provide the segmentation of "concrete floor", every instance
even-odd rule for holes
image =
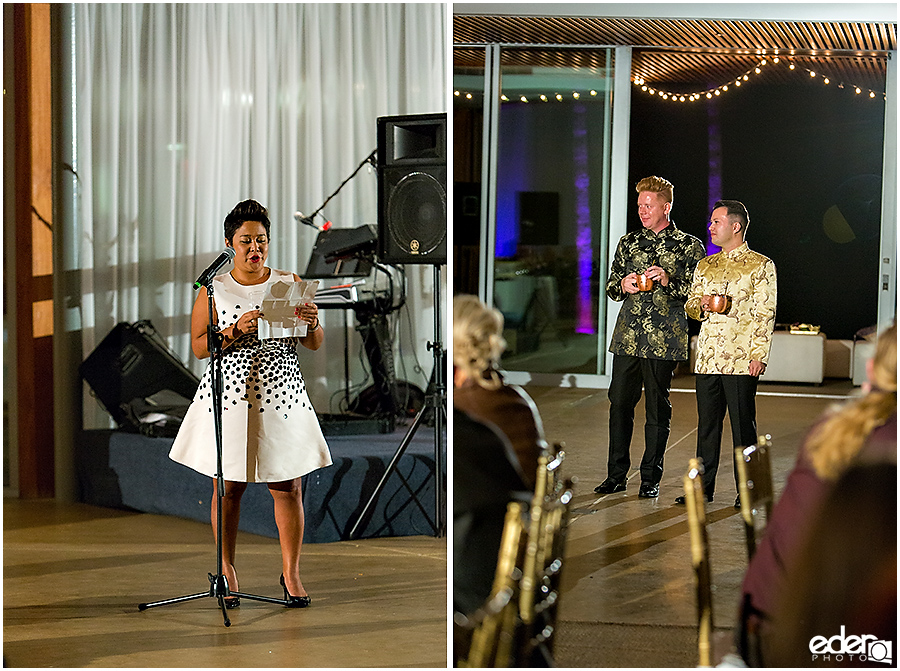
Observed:
[[[215,553],[208,525],[174,518],[44,501],[4,500],[3,653],[8,666],[45,667],[445,667],[447,663],[447,541],[426,536],[305,545],[300,570],[314,603],[306,611],[246,600],[240,609],[229,611],[233,625],[226,629],[214,598],[138,611],[136,604],[208,590],[207,572],[215,571]],[[694,584],[685,511],[672,503],[681,492],[681,476],[695,451],[696,404],[690,375],[674,380],[673,423],[659,500],[637,499],[639,476],[633,475],[626,492],[600,497],[591,490],[606,477],[608,403],[605,390],[528,387],[541,412],[548,440],[566,442],[565,475],[577,479],[564,575],[556,653],[559,667],[691,667],[697,664]],[[828,406],[853,392],[848,380],[816,387],[761,385],[758,400],[759,431],[772,435],[774,486],[779,493],[806,431]],[[720,469],[715,503],[708,505],[716,630],[720,655],[728,648],[746,559],[742,525],[733,504],[736,489],[730,469]],[[240,587],[243,592],[279,597],[280,552],[276,540],[242,533],[238,542]],[[643,404],[638,406],[632,461],[636,467],[643,450]],[[723,449],[731,448],[727,429]]]
[[[643,450],[643,401],[638,407],[627,491],[599,497],[592,489],[606,477],[608,402],[605,390],[527,388],[539,407],[548,441],[565,441],[567,454],[563,474],[577,479],[565,564],[556,655],[560,667],[680,667],[697,665],[695,583],[690,561],[689,534],[684,506],[674,506],[674,498],[682,493],[682,478],[696,447],[696,399],[692,389],[693,377],[676,378],[672,395],[673,419],[659,499],[638,499],[640,476],[637,470]],[[720,655],[727,651],[737,608],[740,585],[748,561],[740,513],[733,508],[736,490],[731,468],[719,468],[715,501],[707,506],[714,592],[714,618]],[[772,435],[773,477],[776,493],[780,493],[806,431],[827,407],[853,391],[848,381],[820,386],[789,387],[761,384],[757,402],[758,431]],[[727,417],[723,451],[732,449]]]
[[[406,537],[305,545],[300,569],[313,603],[308,609],[290,609],[277,605],[244,599],[240,608],[229,611],[231,626],[226,628],[216,600],[210,597],[138,611],[138,603],[209,591],[208,573],[216,571],[215,550],[209,525],[175,518],[54,502],[4,500],[3,651],[5,666],[32,667],[445,667],[447,663],[446,538]],[[278,540],[242,533],[238,537],[238,570],[241,592],[282,598],[279,580],[281,561]]]

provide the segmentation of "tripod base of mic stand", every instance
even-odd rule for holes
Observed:
[[[210,586],[208,591],[147,603],[138,604],[138,610],[143,611],[155,607],[180,603],[207,597],[216,598],[222,611],[225,626],[229,627],[231,623],[228,616],[224,599],[228,597],[237,597],[281,605],[288,606],[288,600],[250,594],[237,591],[229,591],[227,584],[227,579],[222,575],[208,574]]]

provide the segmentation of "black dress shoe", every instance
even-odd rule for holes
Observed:
[[[288,608],[301,608],[308,607],[311,602],[309,595],[303,596],[296,596],[290,595],[286,587],[284,576],[282,573],[280,580],[281,585],[284,591],[284,599]]]
[[[680,505],[686,505],[686,501],[684,496],[680,496],[675,498],[675,504]],[[709,504],[713,501],[713,497],[710,495],[706,495],[706,500]]]
[[[230,596],[228,597],[224,597],[224,604],[227,609],[232,609],[240,607],[240,597],[234,596]]]
[[[594,488],[594,492],[600,494],[608,494],[618,492],[625,491],[626,487],[626,481],[624,480],[617,481],[611,478],[606,478],[601,484]]]
[[[641,484],[638,496],[641,498],[654,498],[658,497],[659,493],[659,488],[658,484],[646,482]]]
[[[738,494],[735,500],[734,504],[734,508],[740,510],[741,506],[740,494]]]

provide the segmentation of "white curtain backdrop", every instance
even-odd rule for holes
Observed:
[[[253,197],[268,207],[272,224],[269,266],[304,273],[317,232],[294,222],[295,210],[310,214],[375,148],[378,116],[446,112],[446,6],[437,4],[252,4],[75,4],[72,12],[73,102],[72,179],[77,180],[63,262],[81,281],[65,300],[67,330],[82,330],[82,356],[87,356],[116,323],[149,319],[177,354],[198,376],[206,364],[193,358],[189,345],[190,314],[196,295],[190,285],[224,246],[223,219],[238,201]],[[434,339],[433,266],[408,265],[408,305],[394,318],[398,376],[424,389],[432,368],[427,342]],[[344,380],[344,322],[349,336],[352,385],[365,376],[352,312],[322,310],[327,344],[315,354],[301,349],[301,360],[314,404],[320,412],[335,412]],[[377,182],[375,170],[366,165],[322,212],[338,228],[377,223]],[[85,426],[106,425],[108,418],[94,401],[85,400]]]

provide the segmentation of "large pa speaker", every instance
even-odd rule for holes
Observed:
[[[446,140],[446,113],[382,117],[377,120],[378,230],[378,256],[383,263],[445,265],[447,256]]]

